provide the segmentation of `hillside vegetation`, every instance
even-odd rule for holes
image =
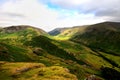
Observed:
[[[118,76],[120,72],[120,61],[119,48],[120,50],[119,43],[120,39],[119,38],[119,25],[120,23],[108,22],[104,22],[106,23],[102,23],[93,25],[83,26],[79,26],[71,28],[67,28],[57,29],[58,33],[56,30],[52,31],[52,36],[40,29],[29,26],[22,25],[20,26],[13,26],[4,28],[0,28],[0,76],[0,80],[90,80],[118,80],[120,77]],[[107,76],[112,76],[110,77]]]
[[[54,30],[49,32],[49,34],[53,36],[52,38],[58,40],[67,40],[74,36],[79,32],[79,34],[84,32],[84,31],[87,26],[75,26],[77,27],[67,28],[62,28],[54,29]],[[57,34],[56,35],[56,33],[57,33]]]
[[[90,26],[85,29],[84,33],[80,34],[78,34],[71,39],[71,40],[82,43],[92,48],[97,49],[104,52],[115,55],[119,55],[120,57],[120,43],[119,45],[120,41],[120,23],[110,22],[103,22],[105,23],[101,23],[93,25]]]
[[[0,62],[0,79],[3,80],[77,80],[76,76],[72,74],[70,74],[68,69],[61,67],[57,66],[53,66],[47,67],[43,64],[41,63],[25,63],[21,62],[23,63],[19,62],[15,63],[7,62]]]

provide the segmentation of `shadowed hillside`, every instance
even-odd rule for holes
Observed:
[[[74,36],[71,40],[73,41],[82,43],[91,47],[92,48],[98,49],[98,50],[106,52],[111,54],[120,55],[119,52],[120,54],[120,43],[119,45],[120,41],[120,23],[114,22],[103,22],[105,23],[101,23],[93,25],[90,26],[85,29],[84,33],[80,34],[77,33],[76,36]]]

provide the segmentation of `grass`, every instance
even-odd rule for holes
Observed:
[[[108,59],[114,62],[120,67],[120,57],[118,56],[113,55],[111,54],[107,54],[103,52],[100,53],[103,55]]]
[[[40,63],[20,63],[16,62],[18,63],[1,62],[0,61],[1,66],[0,64],[0,79],[5,80],[15,80],[13,79],[18,80],[49,80],[47,79],[52,80],[57,80],[55,79],[60,80],[62,79],[63,80],[77,80],[76,76],[72,74],[70,74],[68,69],[62,67],[56,66],[46,67],[44,64]]]
[[[63,41],[59,40],[57,41],[53,41],[52,43],[67,51],[70,52],[75,53],[79,53],[81,49],[82,51],[83,47],[83,46],[70,41],[67,40]]]
[[[33,40],[29,42],[25,43],[30,45],[27,46],[40,47],[46,51],[50,54],[64,59],[67,60],[72,60],[77,62],[81,64],[83,63],[79,61],[75,58],[75,57],[64,50],[55,45],[51,43],[52,40],[44,36],[40,36],[33,38]]]
[[[111,66],[111,64],[110,64],[103,59],[98,55],[90,49],[89,48],[84,46],[85,45],[75,43],[70,41],[60,41],[56,42],[52,42],[58,46],[60,46],[60,47],[74,55],[76,58],[86,63],[87,64],[92,66],[97,69],[101,69],[99,68],[104,65],[107,66]]]
[[[120,44],[120,31],[118,27],[119,25],[111,23],[99,23],[101,24],[92,25],[86,28],[84,32],[81,34],[80,33],[75,35],[76,36],[73,36],[71,40],[74,41],[85,44],[90,47],[94,49],[96,49],[109,53],[117,55],[119,55],[120,51],[119,48],[120,50],[119,42]]]
[[[95,68],[93,69],[100,69],[102,67],[100,66],[104,66],[108,67],[106,66],[111,67],[112,65],[103,59],[99,56],[97,56],[89,53],[87,54],[82,54],[79,56],[79,60],[80,59],[84,61],[91,66]]]
[[[4,43],[0,43],[0,53],[1,57],[0,55],[0,60],[5,61],[31,61],[31,60],[27,55],[27,50],[26,49],[15,46],[6,44]],[[21,57],[21,58],[20,59],[20,57]]]
[[[99,78],[103,77],[101,75],[101,68],[102,66],[112,68],[113,64],[112,64],[101,56],[95,51],[90,47],[83,44],[78,43],[71,41],[68,40],[73,34],[78,35],[76,34],[81,34],[84,32],[84,28],[82,29],[74,28],[72,29],[76,29],[75,31],[71,32],[73,30],[71,29],[65,31],[58,36],[53,37],[49,35],[40,33],[32,28],[28,28],[28,29],[12,33],[0,33],[0,60],[3,61],[10,61],[8,62],[0,62],[0,79],[7,80],[12,80],[16,78],[18,80],[36,80],[34,79],[41,80],[78,80],[83,80],[88,77],[94,75],[95,75],[97,79],[104,80]],[[103,51],[103,53],[101,50],[101,54],[108,59],[110,59],[119,65],[120,63],[119,56]],[[114,69],[118,71],[120,71],[119,67],[115,67]],[[80,33],[75,33],[80,30],[82,32]],[[57,39],[54,38],[56,37]],[[76,77],[77,75],[77,79]]]

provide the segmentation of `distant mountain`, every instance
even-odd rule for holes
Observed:
[[[49,35],[55,36],[61,33],[65,30],[69,28],[57,28],[47,33],[51,34]]]
[[[82,33],[84,30],[88,25],[85,26],[78,26],[66,28],[61,28],[55,29],[49,32],[49,34],[54,36],[55,39],[60,40],[58,39],[63,40],[67,40],[76,35],[76,33],[79,33],[77,32]]]
[[[65,28],[58,29],[59,33],[59,34],[57,33],[58,34],[54,37],[57,39],[63,40],[67,40],[70,39],[70,40],[84,44],[88,46],[90,46],[103,51],[115,54],[116,55],[120,55],[120,45],[119,47],[120,43],[120,22],[102,22],[104,23],[92,24],[94,25],[80,26],[74,27],[63,29]],[[55,32],[53,29],[54,34],[56,34],[56,29]]]

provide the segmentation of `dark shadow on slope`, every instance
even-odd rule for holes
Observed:
[[[16,62],[17,61],[18,62],[25,61],[29,62],[27,61],[32,61],[27,54],[24,54],[28,52],[24,49],[16,46],[10,45],[3,43],[0,42],[0,61],[7,61]]]
[[[106,67],[103,67],[101,68],[102,72],[102,76],[107,80],[120,80],[120,72],[119,72],[114,69]]]
[[[35,47],[40,47],[46,51],[50,54],[61,58],[67,60],[71,60],[76,62],[80,64],[85,64],[85,63],[81,61],[76,59],[74,56],[74,55],[68,53],[64,50],[55,45],[51,43],[52,40],[44,36],[37,36],[39,37],[35,37],[31,40],[33,41],[26,42],[25,45],[27,45]]]
[[[120,57],[120,23],[110,22],[103,22],[105,23],[101,23],[93,25],[92,25],[86,28],[84,32],[81,34],[78,32],[75,36],[70,39],[71,40],[77,42],[83,43],[89,46],[90,47],[94,48],[95,49],[99,49],[110,54],[117,55],[119,55]]]
[[[112,67],[116,67],[120,68],[120,66],[114,61],[110,59],[109,59],[100,53],[96,50],[94,49],[90,49],[92,50],[97,53],[98,53],[100,57],[101,57],[108,62],[114,66]]]

